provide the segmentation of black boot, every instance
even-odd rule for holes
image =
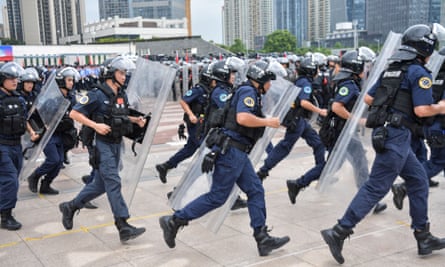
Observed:
[[[161,182],[165,184],[167,181],[166,176],[169,169],[172,169],[172,165],[171,167],[166,161],[165,163],[156,165],[156,169],[159,173],[159,177],[161,181]]]
[[[175,243],[175,238],[178,231],[180,227],[188,225],[188,221],[172,216],[163,216],[159,218],[160,227],[161,227],[163,231],[164,239],[169,248],[174,248],[176,244]]]
[[[378,214],[385,210],[386,210],[387,206],[387,204],[382,202],[380,202],[376,204],[373,211],[374,214]]]
[[[36,171],[35,171],[27,178],[28,182],[28,186],[30,191],[34,193],[37,193],[38,182],[40,178],[41,177],[36,174]]]
[[[73,200],[69,202],[64,202],[60,204],[59,205],[59,209],[62,213],[62,221],[63,225],[66,230],[71,230],[73,227],[73,219],[75,212],[79,210],[79,208],[75,207],[74,202],[74,200]]]
[[[403,202],[406,195],[407,194],[405,184],[403,183],[399,183],[401,184],[393,184],[391,187],[391,188],[393,195],[393,202],[396,208],[400,210],[402,210],[403,206]]]
[[[142,227],[141,228],[137,228],[129,224],[128,223],[126,218],[116,218],[115,223],[116,226],[119,232],[120,242],[125,242],[129,240],[134,239],[142,234],[146,231],[146,229]]]
[[[81,178],[82,181],[85,185],[91,182],[91,180],[90,182],[91,176],[89,175],[83,175]]]
[[[7,209],[0,212],[1,218],[1,228],[9,230],[17,230],[21,228],[22,227],[21,223],[20,223],[17,221],[15,219],[12,215],[12,213],[11,209]]]
[[[247,206],[247,201],[243,199],[242,199],[239,195],[231,208],[231,210],[235,210],[243,208],[246,208]]]
[[[296,203],[296,198],[300,191],[300,190],[304,188],[304,186],[299,185],[298,180],[287,180],[286,182],[288,190],[288,195],[291,203],[294,204]]]
[[[70,161],[68,155],[68,151],[65,151],[64,154],[64,161],[63,159],[64,164],[68,164],[66,165],[70,164]]]
[[[40,192],[39,190],[40,194],[52,195],[56,195],[59,194],[59,191],[52,188],[50,185],[52,181],[46,180],[48,179],[43,179],[41,183]]]
[[[430,178],[429,179],[429,187],[435,187],[439,186],[439,182],[435,181]]]
[[[331,253],[332,255],[338,263],[342,264],[344,263],[344,259],[341,252],[342,252],[343,245],[344,241],[349,235],[353,234],[353,233],[352,229],[345,228],[341,226],[337,224],[332,228],[324,230],[321,231],[321,234],[324,240],[328,245]]]
[[[86,202],[85,201],[84,208],[89,209],[97,209],[98,207],[90,201]]]
[[[254,233],[254,237],[257,243],[258,251],[260,256],[267,256],[272,250],[277,249],[281,247],[290,241],[290,239],[288,236],[282,237],[273,237],[268,234],[269,230],[268,231],[267,226],[263,226],[257,233]]]
[[[268,178],[269,174],[267,171],[264,172],[260,170],[257,172],[257,175],[260,179],[262,183],[266,178],[267,176]]]
[[[415,230],[414,235],[417,241],[418,250],[418,254],[421,255],[426,255],[431,254],[433,250],[439,250],[445,248],[445,238],[438,238],[432,235],[429,230],[429,223],[428,223],[425,228],[424,230],[420,231]]]

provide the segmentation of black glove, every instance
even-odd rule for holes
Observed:
[[[184,124],[180,124],[178,128],[178,135],[180,140],[182,139],[186,140],[187,138],[187,136],[185,134],[185,126]]]
[[[212,151],[205,155],[205,156],[202,162],[201,169],[203,173],[207,173],[212,171],[217,157],[219,153],[217,152]]]

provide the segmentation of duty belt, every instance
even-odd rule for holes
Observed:
[[[230,146],[242,151],[243,152],[249,154],[252,149],[252,145],[247,145],[243,143],[236,141],[229,137],[227,137],[228,143],[226,143]]]
[[[394,127],[399,128],[403,126],[410,130],[412,134],[417,136],[418,137],[423,137],[423,127],[420,125],[407,119],[401,114],[397,113],[394,113],[389,115],[387,121],[389,125]]]
[[[21,144],[21,139],[1,139],[0,137],[0,144],[5,145],[13,146]]]

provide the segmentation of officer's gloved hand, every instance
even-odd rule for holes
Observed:
[[[180,124],[178,128],[178,136],[180,140],[184,139],[185,141],[187,138],[187,136],[185,134],[185,126],[184,124]]]
[[[202,172],[205,173],[211,172],[215,163],[216,159],[219,154],[219,152],[212,151],[205,155],[201,167]]]

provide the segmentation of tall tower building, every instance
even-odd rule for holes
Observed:
[[[297,39],[297,46],[302,46],[303,41],[307,40],[307,27],[308,15],[307,8],[307,0],[276,0],[274,9],[275,13],[275,28],[281,30],[287,30],[294,35]]]
[[[308,39],[311,41],[317,41],[325,38],[330,31],[330,0],[308,0]]]
[[[99,0],[99,13],[100,19],[106,19],[111,17],[112,18],[116,16],[118,16],[121,18],[129,18],[130,16],[129,0]]]
[[[366,1],[367,25],[368,34],[373,35],[373,34],[380,35],[382,40],[386,39],[387,34],[391,31],[402,33],[411,25],[423,23],[428,23],[430,10],[430,0],[418,0],[414,1],[398,0],[371,0],[373,1]]]
[[[273,32],[273,0],[225,0],[223,8],[223,31],[224,35],[223,37],[225,45],[232,45],[236,39],[240,39],[245,45],[248,50],[261,49],[264,42],[265,36]]]
[[[445,5],[445,3],[442,3],[442,0],[430,0],[429,17],[428,23],[440,23],[441,11],[441,6]]]
[[[10,34],[11,38],[24,42],[31,45],[43,45],[58,44],[60,39],[65,36],[81,35],[83,31],[83,26],[85,22],[85,9],[84,0],[7,0],[8,17]]]

